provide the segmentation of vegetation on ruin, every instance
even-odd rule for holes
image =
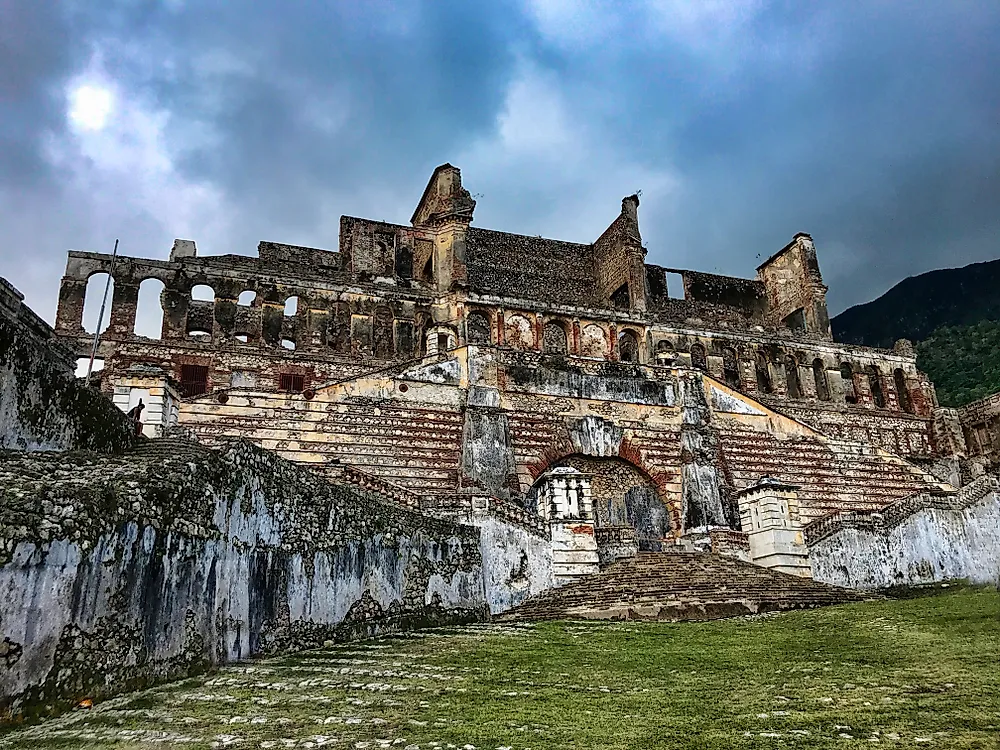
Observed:
[[[939,403],[943,406],[960,406],[1000,391],[1000,321],[984,320],[972,325],[958,326],[947,326],[938,328],[916,346],[919,368],[926,372],[936,387]]]
[[[806,748],[895,747],[992,748],[1000,731],[1000,621],[1000,594],[993,590],[949,588],[934,596],[871,602],[757,618],[702,623],[570,622],[452,628],[343,645],[245,665],[117,699],[0,737],[0,747],[65,748],[231,747],[236,748],[490,748]]]

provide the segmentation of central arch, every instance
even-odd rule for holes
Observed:
[[[595,529],[631,529],[635,534],[639,551],[662,551],[665,541],[672,537],[675,530],[670,509],[662,499],[655,484],[646,473],[624,459],[612,456],[602,457],[574,453],[553,461],[545,472],[560,468],[572,468],[589,477]],[[537,491],[544,478],[544,473],[528,492],[527,504],[534,512],[537,508]]]

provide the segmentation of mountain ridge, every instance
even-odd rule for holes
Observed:
[[[955,268],[939,269],[906,278],[872,301],[851,307],[831,319],[834,338],[843,342],[890,349],[898,338],[906,338],[916,342],[926,339],[934,330],[943,326],[962,326],[975,324],[984,320],[1000,320],[1000,258]]]
[[[936,386],[941,406],[960,406],[1000,390],[1000,258],[953,268],[935,270],[906,278],[872,301],[851,307],[831,319],[833,334],[836,341],[890,349],[896,340],[904,338],[915,343],[918,367],[927,373]]]

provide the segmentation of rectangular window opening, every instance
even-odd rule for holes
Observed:
[[[182,395],[186,397],[196,396],[206,393],[208,389],[208,366],[204,365],[194,365],[186,364],[181,366],[181,371],[180,384]]]
[[[667,272],[666,277],[667,297],[673,299],[685,299],[684,287],[682,274],[673,272]]]
[[[279,376],[279,390],[283,392],[294,393],[301,393],[304,389],[304,375],[300,374],[282,373]]]

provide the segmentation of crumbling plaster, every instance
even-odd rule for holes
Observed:
[[[814,579],[852,588],[873,589],[961,579],[976,584],[1000,584],[1000,486],[995,476],[985,476],[951,496],[914,495],[889,506],[877,513],[833,515],[806,528]]]
[[[7,718],[41,713],[247,657],[320,645],[325,639],[338,639],[416,625],[480,619],[488,612],[479,530],[415,513],[350,485],[331,483],[247,443],[232,444],[219,454],[189,444],[154,441],[143,452],[103,458],[93,454],[8,454],[0,465],[4,521],[0,537],[0,635],[9,654],[17,651],[0,677],[0,707]],[[510,585],[508,571],[490,571],[489,580],[497,589]],[[510,596],[495,589],[492,599],[502,602]]]

